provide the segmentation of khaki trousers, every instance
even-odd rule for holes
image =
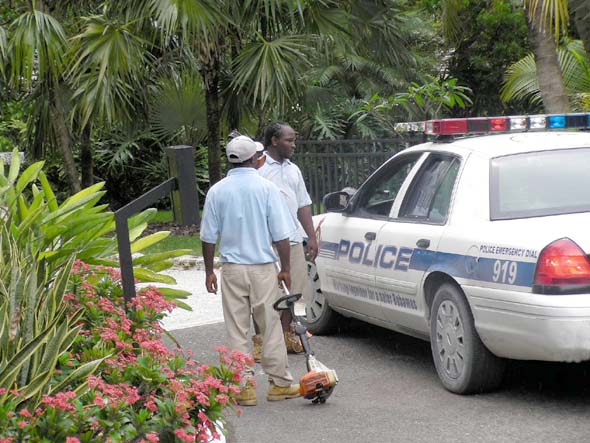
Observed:
[[[294,380],[288,369],[287,353],[278,312],[273,309],[272,305],[276,299],[277,277],[278,272],[275,264],[248,265],[224,263],[221,270],[221,282],[222,304],[226,329],[231,349],[247,354],[250,354],[249,341],[250,320],[251,315],[259,328],[264,342],[261,363],[263,369],[273,383],[278,386],[290,386]],[[248,368],[247,375],[254,375],[253,368]]]
[[[308,280],[307,271],[307,264],[303,247],[303,243],[299,243],[297,244],[292,244],[290,248],[290,268],[291,284],[290,293],[294,294],[301,293],[302,295],[301,301],[307,300],[307,293],[309,286],[307,280]],[[284,295],[282,290],[280,288],[278,298]]]

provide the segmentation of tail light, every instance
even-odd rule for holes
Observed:
[[[569,238],[562,238],[546,246],[541,252],[536,267],[533,291],[537,293],[548,294],[570,294],[590,292],[590,259],[578,245]]]

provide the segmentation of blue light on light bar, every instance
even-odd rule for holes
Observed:
[[[548,127],[552,129],[565,128],[566,128],[566,116],[564,115],[552,115],[547,117],[548,122]]]

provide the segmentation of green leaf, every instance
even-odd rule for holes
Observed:
[[[19,171],[20,167],[20,155],[18,149],[15,148],[12,153],[11,161],[10,163],[8,177],[7,176],[9,184],[10,183],[14,183],[14,182],[18,176]]]
[[[135,241],[131,244],[131,252],[133,253],[138,252],[162,240],[170,235],[170,231],[161,231],[155,233],[139,239]]]
[[[154,263],[165,260],[171,258],[189,254],[193,251],[190,249],[178,249],[176,250],[168,251],[164,252],[145,255],[141,257],[134,259],[134,264],[148,266]]]
[[[16,186],[16,192],[20,194],[27,186],[29,184],[36,180],[45,162],[41,161],[33,164],[23,171],[17,181]]]
[[[177,307],[192,312],[193,310],[191,306],[179,300],[175,299],[174,302],[176,303]]]
[[[176,284],[176,280],[173,277],[151,271],[147,269],[141,268],[135,268],[134,271],[134,275],[136,279],[142,282],[155,282],[167,284]]]
[[[162,293],[166,298],[167,299],[184,299],[189,297],[192,293],[188,291],[173,288],[163,287],[157,287],[156,289]]]
[[[50,211],[54,211],[58,209],[58,204],[55,196],[53,192],[50,184],[44,172],[40,171],[39,175],[39,179],[41,183],[43,191],[44,191],[48,206]]]
[[[95,373],[100,365],[105,359],[110,357],[110,354],[100,359],[94,360],[86,363],[82,365],[74,370],[65,378],[58,384],[50,388],[50,393],[59,392],[81,380],[85,380],[88,376]]]

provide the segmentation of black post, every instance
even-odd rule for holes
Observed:
[[[194,168],[194,152],[193,147],[185,145],[166,147],[169,169],[169,177],[177,177],[177,189],[173,191],[171,197],[174,216],[174,220],[181,225],[188,225],[199,224],[200,220],[198,193]]]
[[[199,224],[199,216],[198,195],[195,176],[193,148],[189,146],[175,146],[166,148],[169,164],[169,179],[152,189],[115,212],[116,229],[122,284],[126,305],[136,296],[131,247],[129,236],[128,218],[148,207],[158,200],[167,195],[171,195],[176,222],[184,225]]]

